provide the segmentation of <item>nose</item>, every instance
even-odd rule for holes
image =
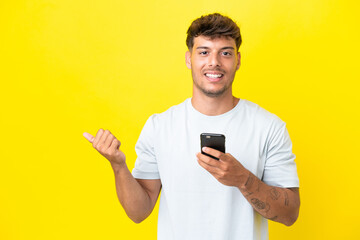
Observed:
[[[211,67],[217,67],[221,66],[221,64],[220,57],[216,54],[211,54],[209,57],[208,66]]]

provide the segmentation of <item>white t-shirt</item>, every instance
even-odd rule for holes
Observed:
[[[226,138],[226,152],[231,154],[249,170],[268,185],[283,187],[300,187],[290,138],[284,122],[275,115],[249,101],[241,99],[233,109],[223,114],[215,116],[208,116],[199,112],[193,107],[189,98],[182,103],[172,107],[162,113],[153,115],[147,120],[135,147],[137,158],[132,174],[137,179],[161,179],[162,187],[159,210],[158,223],[158,240],[237,240],[268,239],[268,229],[267,220],[257,213],[243,196],[238,188],[223,185],[197,163],[196,153],[200,151],[200,133],[215,133],[224,134]]]

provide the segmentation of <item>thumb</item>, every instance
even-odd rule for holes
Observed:
[[[83,135],[90,143],[92,143],[94,139],[94,137],[90,134],[86,132],[84,132]]]

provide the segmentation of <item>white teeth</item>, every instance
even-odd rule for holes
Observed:
[[[223,75],[221,74],[204,74],[208,77],[213,78],[219,78]]]

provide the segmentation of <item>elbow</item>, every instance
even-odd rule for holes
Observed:
[[[292,210],[289,212],[288,217],[287,216],[285,223],[284,221],[284,225],[289,226],[293,225],[297,220],[299,215],[300,203],[300,198],[298,193],[295,199],[294,204],[293,206],[292,204]]]
[[[144,219],[131,219],[134,223],[138,224],[142,222]]]
[[[151,211],[139,211],[139,209],[126,209],[124,208],[126,214],[134,223],[138,224],[142,222],[150,215]]]
[[[287,226],[291,226],[297,221],[299,214],[299,207],[298,207],[290,214],[289,214],[288,218],[282,223]]]
[[[148,216],[149,215],[133,215],[127,214],[128,216],[134,223],[138,224],[144,221]]]
[[[138,224],[144,221],[145,219],[146,218],[133,217],[129,217],[134,223]]]
[[[284,226],[285,225],[289,227],[293,225],[296,221],[297,220],[297,216],[292,218],[286,219],[288,220],[284,222]]]
[[[138,224],[144,221],[149,215],[149,212],[135,211],[139,209],[134,209],[124,208],[126,214],[130,220],[137,224]]]

